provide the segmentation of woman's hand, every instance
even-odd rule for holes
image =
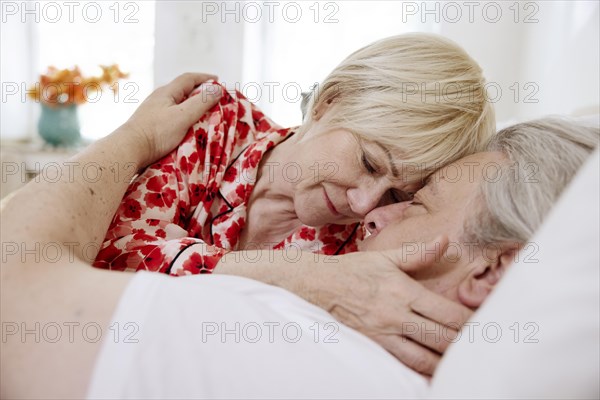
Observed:
[[[361,252],[348,254],[336,257],[337,266],[312,272],[319,275],[310,285],[315,296],[309,300],[330,312],[339,321],[359,331],[377,342],[402,362],[423,375],[431,376],[449,344],[456,340],[460,329],[472,314],[471,310],[429,290],[403,272],[402,267],[413,269],[435,262],[444,251],[445,245],[438,247],[439,253],[417,254],[404,257],[401,251],[396,250],[384,252]],[[315,289],[314,284],[320,285]]]
[[[199,120],[201,116],[215,105],[222,95],[219,85],[204,85],[199,94],[189,97],[190,93],[199,85],[211,79],[216,80],[217,76],[201,73],[185,73],[176,78],[167,85],[157,88],[140,106],[120,130],[135,140],[140,152],[140,167],[144,167],[158,160],[174,149],[183,139],[190,126]]]

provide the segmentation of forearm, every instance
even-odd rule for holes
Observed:
[[[17,193],[6,205],[2,213],[2,235],[4,243],[13,243],[17,248],[33,244],[57,243],[69,249],[76,257],[88,262],[93,261],[116,209],[126,190],[131,179],[143,165],[143,144],[136,143],[137,136],[126,127],[122,126],[110,135],[96,142],[68,161],[62,163],[57,179],[32,181]],[[19,262],[21,255],[17,252],[13,261],[9,255],[6,260],[10,264]]]
[[[295,292],[299,285],[303,284],[307,273],[310,268],[310,264],[308,259],[312,254],[306,254],[302,253],[300,258],[293,263],[284,259],[284,251],[262,250],[243,250],[230,252],[224,255],[219,262],[212,273],[241,276],[284,288]]]
[[[245,251],[230,252],[223,256],[212,273],[240,276],[283,288],[328,311],[334,306],[340,293],[346,292],[352,276],[345,275],[343,271],[342,256],[327,256],[305,252],[289,254],[285,251],[267,250],[243,250]]]

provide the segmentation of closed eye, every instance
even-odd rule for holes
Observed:
[[[368,173],[373,174],[377,172],[377,168],[374,165],[368,158],[367,154],[363,151],[362,154],[362,162],[363,166]]]
[[[426,204],[424,203],[423,202],[420,196],[420,193],[416,193],[416,194],[414,198],[409,205],[411,206],[422,207],[427,210],[428,208]]]
[[[397,203],[404,202],[412,200],[413,196],[413,193],[405,192],[401,190],[396,189],[392,189],[390,190],[389,190],[387,195],[389,199],[392,203]]]

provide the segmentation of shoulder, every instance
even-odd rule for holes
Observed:
[[[183,141],[181,146],[192,145],[199,151],[206,152],[213,156],[217,155],[234,158],[246,147],[256,141],[264,138],[273,132],[282,129],[261,111],[256,105],[251,102],[238,90],[229,91],[222,85],[223,95],[218,104],[201,117],[191,128]]]

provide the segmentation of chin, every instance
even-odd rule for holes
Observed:
[[[322,217],[319,213],[315,213],[316,210],[312,209],[313,210],[300,209],[296,208],[296,215],[298,219],[304,225],[312,227],[320,226],[329,223],[326,219]]]
[[[295,199],[294,204],[295,214],[302,224],[313,227],[326,225],[327,224],[340,224],[342,225],[360,222],[360,219],[348,217],[344,215],[334,215],[324,203],[322,207],[305,207],[304,204],[320,204],[314,198]]]
[[[373,235],[370,235],[365,238],[357,243],[358,251],[369,251],[370,249],[370,242],[372,241],[373,237]]]
[[[302,224],[313,227],[322,226],[328,224],[348,224],[358,222],[358,220],[352,220],[348,218],[340,216],[336,218],[335,216],[329,214],[329,210],[326,210],[327,214],[317,212],[313,209],[314,210],[305,210],[296,211],[297,218],[299,219]]]

